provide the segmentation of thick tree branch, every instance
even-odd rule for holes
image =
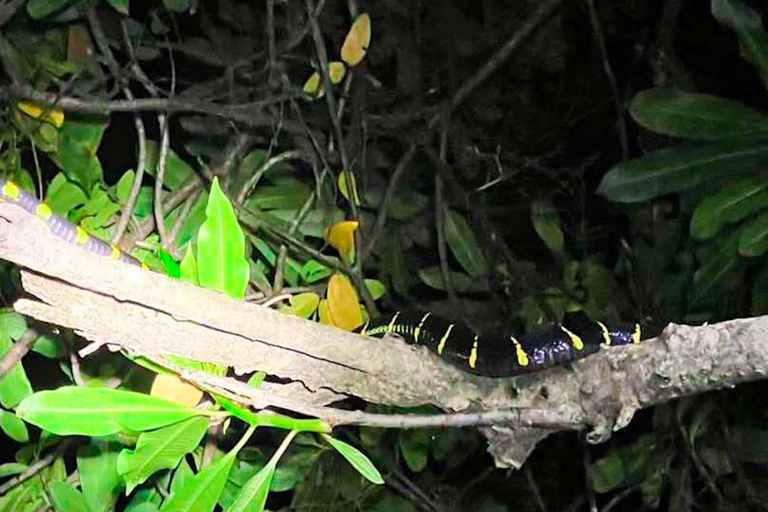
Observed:
[[[25,299],[15,304],[18,311],[55,324],[70,327],[96,343],[114,344],[139,355],[160,359],[173,355],[230,366],[241,374],[259,369],[294,382],[290,389],[274,384],[258,391],[234,379],[182,373],[188,379],[232,393],[258,408],[277,407],[315,415],[332,423],[401,427],[432,425],[496,425],[484,429],[498,466],[520,466],[537,442],[555,430],[590,427],[588,439],[598,443],[629,422],[637,410],[681,397],[763,378],[768,374],[768,316],[699,327],[669,326],[659,338],[634,346],[612,348],[570,365],[511,379],[489,379],[466,374],[442,362],[436,356],[393,340],[373,340],[260,307],[94,255],[51,235],[44,223],[13,204],[0,204],[0,257],[33,270],[24,274],[24,287],[44,302]],[[373,402],[403,406],[429,402],[445,410],[463,410],[464,416],[385,418],[330,408],[325,405],[348,394]]]

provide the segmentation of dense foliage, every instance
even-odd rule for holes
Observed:
[[[576,309],[614,322],[642,319],[653,336],[669,321],[699,323],[768,312],[768,185],[762,172],[768,159],[768,38],[761,13],[742,0],[643,2],[527,2],[442,0],[332,1],[169,0],[151,1],[11,0],[0,6],[0,60],[3,66],[0,171],[91,235],[115,243],[155,271],[351,331],[376,312],[414,306],[462,320],[478,330],[531,331]],[[576,434],[552,436],[517,473],[494,469],[481,436],[472,429],[334,429],[319,421],[257,414],[219,395],[209,411],[165,401],[154,371],[172,379],[162,366],[113,354],[77,359],[78,339],[66,330],[49,332],[11,311],[19,292],[17,268],[3,264],[0,354],[33,333],[33,352],[0,380],[0,422],[7,449],[0,468],[0,510],[214,510],[258,510],[265,505],[274,510],[612,510],[748,510],[764,508],[768,437],[761,383],[679,401],[645,412],[606,446],[579,445]],[[227,369],[184,360],[186,366],[224,375]],[[257,387],[266,376],[256,373],[248,382]],[[226,417],[228,428],[209,425]],[[170,380],[173,395],[183,384]],[[395,412],[368,404],[370,411]]]

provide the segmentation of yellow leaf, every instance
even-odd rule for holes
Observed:
[[[369,46],[371,34],[371,23],[369,15],[363,12],[355,21],[349,31],[343,44],[341,51],[341,57],[344,62],[351,67],[356,66],[364,57]]]
[[[341,221],[331,226],[324,231],[324,237],[328,243],[336,249],[345,261],[351,261],[351,257],[354,246],[354,234],[359,226],[358,221]]]
[[[346,68],[342,62],[334,61],[329,64],[329,76],[331,83],[336,84],[340,83],[344,77],[346,72]]]
[[[150,394],[152,396],[166,399],[182,405],[193,407],[199,402],[203,394],[198,388],[180,379],[176,375],[170,374],[158,374],[154,380]]]
[[[324,91],[320,84],[320,76],[318,72],[314,72],[310,77],[305,83],[303,87],[303,91],[308,94],[312,95],[318,98],[322,97],[324,95]]]
[[[318,306],[318,314],[320,322],[326,325],[334,325],[332,320],[330,316],[328,301],[326,300],[321,300]]]
[[[20,110],[30,116],[36,119],[40,117],[43,111],[40,107],[34,104],[25,102],[19,102],[17,105]]]
[[[44,121],[49,122],[59,129],[63,124],[65,119],[64,113],[60,108],[45,109],[35,104],[26,102],[19,102],[17,105],[20,110],[31,117]]]
[[[348,201],[350,198],[346,180],[346,173],[342,171],[339,175],[338,180],[338,186],[341,193]],[[360,201],[359,196],[357,192],[356,181],[354,174],[350,171],[350,180],[352,185],[351,188],[353,193],[355,205],[358,206],[360,205]]]
[[[355,289],[348,278],[344,274],[336,273],[329,280],[327,293],[328,313],[332,324],[344,330],[351,331],[363,324],[363,318],[360,310],[358,296]]]

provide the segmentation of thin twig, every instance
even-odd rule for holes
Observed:
[[[29,467],[24,472],[0,485],[0,496],[4,495],[21,484],[33,477],[56,461],[66,450],[73,441],[74,438],[67,438],[62,441],[53,452],[48,455]]]
[[[549,0],[540,4],[538,8],[513,35],[473,76],[469,78],[453,96],[447,105],[451,111],[462,103],[471,92],[488,78],[496,69],[500,67],[526,38],[533,33],[533,30],[546,20],[563,2],[563,0]]]
[[[605,39],[600,22],[599,18],[595,9],[594,0],[586,0],[590,18],[596,42],[600,51],[603,63],[603,68],[612,90],[617,119],[617,125],[622,153],[622,160],[628,159],[629,155],[627,130],[624,104],[608,55],[605,43]]]
[[[411,145],[410,147],[402,157],[389,181],[386,192],[379,207],[377,217],[370,235],[368,242],[359,257],[363,262],[373,249],[377,240],[382,233],[388,214],[389,210],[394,200],[398,182],[404,173],[414,154],[416,149],[416,145]]]

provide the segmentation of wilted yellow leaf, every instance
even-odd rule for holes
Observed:
[[[358,295],[354,287],[351,283],[348,277],[339,273],[335,273],[329,280],[327,293],[328,315],[333,325],[347,331],[351,331],[363,324],[363,317],[360,310]]]
[[[199,402],[203,394],[200,390],[191,384],[181,380],[178,376],[171,374],[159,374],[155,377],[150,394],[152,396],[169,400],[182,405],[193,407]]]
[[[344,77],[346,72],[346,68],[342,62],[334,61],[329,64],[329,76],[330,80],[333,84],[337,84],[341,82]]]
[[[44,121],[49,122],[59,129],[63,124],[65,119],[64,113],[60,108],[45,109],[35,104],[26,102],[19,102],[17,105],[20,110],[31,117]]]
[[[348,201],[350,199],[350,195],[348,190],[346,178],[346,173],[342,171],[339,175],[338,180],[338,186],[341,193]],[[355,205],[359,207],[360,203],[359,196],[357,192],[356,181],[354,174],[350,172],[351,187],[354,199]]]
[[[358,221],[342,221],[332,225],[324,230],[324,237],[327,242],[336,249],[345,261],[350,261],[353,248],[354,248],[354,234],[359,226]]]
[[[364,57],[369,46],[371,34],[371,23],[369,15],[363,12],[355,21],[349,31],[343,44],[341,51],[341,57],[344,62],[351,67],[356,66]]]

